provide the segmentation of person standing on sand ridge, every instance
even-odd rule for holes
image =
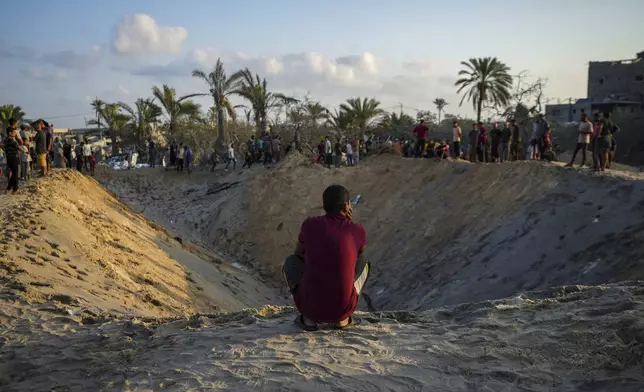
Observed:
[[[459,160],[461,156],[460,151],[462,135],[462,131],[460,125],[458,121],[454,121],[453,124],[452,132],[453,140],[453,144],[454,158]]]
[[[44,121],[40,119],[36,121],[35,127],[36,131],[35,140],[35,146],[37,157],[37,162],[41,169],[41,176],[45,177],[48,173],[47,156],[48,149],[47,142],[47,136],[44,130]]]
[[[352,210],[349,191],[341,185],[331,185],[323,193],[323,205],[326,215],[306,218],[302,224],[294,254],[286,258],[283,267],[283,275],[290,292],[293,296],[296,307],[301,314],[297,321],[306,331],[315,331],[320,323],[332,323],[337,328],[344,328],[354,323],[351,316],[357,308],[358,298],[366,282],[370,270],[370,266],[363,254],[366,243],[366,231],[362,225],[352,221]]]
[[[9,176],[8,184],[6,190],[8,194],[11,190],[15,194],[18,190],[19,186],[20,166],[20,149],[21,141],[20,137],[17,133],[17,121],[12,118],[9,121],[9,126],[6,132],[6,136],[3,141],[3,147],[5,155],[7,168]]]

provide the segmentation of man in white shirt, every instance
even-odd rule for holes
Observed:
[[[272,140],[273,146],[273,156],[276,164],[279,161],[281,157],[281,142],[278,135],[274,135]]]
[[[590,143],[590,138],[593,131],[593,124],[589,121],[586,113],[582,113],[581,120],[579,124],[579,131],[578,135],[577,144],[571,159],[570,163],[567,164],[566,167],[572,167],[578,152],[581,150],[582,152],[582,161],[580,167],[584,166],[586,162],[586,152]]]
[[[89,158],[92,154],[92,150],[90,144],[86,142],[85,143],[82,150],[83,154],[83,160],[84,166],[86,170],[89,170],[89,164],[90,166]]]
[[[324,143],[325,151],[325,158],[327,166],[328,167],[330,168],[332,163],[332,157],[333,152],[332,145],[328,136],[326,136],[325,139],[325,145]]]
[[[232,162],[233,164],[233,170],[235,170],[237,161],[236,161],[234,148],[233,147],[233,143],[231,143],[228,145],[228,149],[227,158],[228,158],[227,163],[225,169],[227,170],[230,163]]]
[[[460,125],[457,120],[453,122],[453,127],[452,131],[453,135],[453,144],[454,158],[459,160],[460,156],[460,148],[462,136],[462,131]]]
[[[345,148],[346,152],[347,165],[349,166],[353,166],[353,148],[349,139],[347,139]]]

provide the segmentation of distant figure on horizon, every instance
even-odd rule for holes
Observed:
[[[370,266],[363,254],[366,243],[366,231],[362,225],[352,221],[352,210],[349,191],[345,187],[338,185],[331,185],[323,193],[323,205],[326,215],[307,218],[302,224],[294,254],[286,258],[283,268],[283,274],[287,285],[294,299],[296,307],[301,314],[297,321],[307,331],[315,331],[320,323],[332,323],[337,328],[344,328],[353,324],[351,316],[357,308],[358,298],[365,284],[370,270]]]
[[[324,145],[325,163],[328,168],[331,168],[332,163],[333,151],[332,144],[328,135],[325,138]]]
[[[148,154],[149,164],[151,168],[154,168],[156,163],[156,147],[155,142],[151,139],[153,138],[149,138],[148,141]]]
[[[414,128],[413,132],[417,139],[416,152],[415,156],[418,158],[422,157],[424,151],[429,130],[424,120],[421,120],[419,125]]]
[[[233,170],[235,170],[237,161],[235,157],[235,153],[232,141],[228,146],[227,153],[227,163],[225,169],[227,170],[231,162],[233,163]]]
[[[456,159],[460,159],[461,155],[461,149],[462,131],[460,125],[458,121],[454,121],[453,123],[452,134],[453,146],[454,158]]]
[[[583,152],[582,153],[582,159],[580,167],[584,167],[586,162],[586,155],[590,141],[591,136],[593,132],[593,124],[589,121],[586,113],[582,113],[581,118],[579,125],[579,130],[576,147],[574,151],[570,162],[565,167],[572,167],[574,163],[576,157],[579,151]]]
[[[472,129],[470,130],[468,134],[469,152],[469,158],[470,162],[475,162],[477,154],[476,151],[477,142],[478,134],[477,124],[473,122],[472,127]]]
[[[510,158],[512,161],[516,161],[520,159],[521,153],[521,145],[522,141],[521,134],[521,129],[517,123],[516,119],[512,119],[510,127],[511,131],[510,148]]]
[[[501,162],[507,162],[510,158],[510,144],[512,137],[512,132],[510,124],[510,121],[506,121],[504,127],[501,132],[501,136],[500,159]]]
[[[182,172],[184,168],[184,161],[185,149],[183,145],[183,143],[180,143],[177,149],[176,162],[176,169],[178,172]]]

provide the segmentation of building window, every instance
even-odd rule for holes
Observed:
[[[605,79],[601,78],[599,80],[599,84],[603,84],[604,80]]]
[[[576,109],[573,109],[572,113],[575,114],[576,114]]]
[[[644,74],[639,74],[635,76],[635,80],[639,82],[640,82],[644,81]]]
[[[559,116],[561,115],[561,111],[559,110],[553,110],[552,113],[553,116]]]

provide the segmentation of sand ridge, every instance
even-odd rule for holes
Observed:
[[[217,260],[203,260],[183,249],[181,245],[166,232],[153,225],[105,191],[92,179],[73,171],[62,171],[23,190],[15,197],[3,197],[3,223],[0,259],[0,278],[5,292],[13,292],[28,300],[37,302],[50,301],[71,309],[91,308],[95,312],[117,313],[144,316],[165,316],[190,314],[221,309],[228,311],[260,305],[252,299],[260,296],[262,303],[274,295],[263,289],[262,285],[247,280],[243,273],[229,276],[227,267],[215,264]],[[237,288],[243,279],[245,287],[254,287],[258,289],[245,299]]]

